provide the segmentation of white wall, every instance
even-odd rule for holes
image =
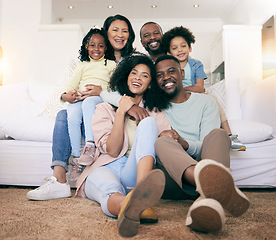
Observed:
[[[27,80],[30,78],[45,82],[55,83],[64,71],[64,67],[69,57],[77,56],[83,34],[87,32],[94,24],[102,26],[104,19],[92,19],[88,21],[78,20],[71,22],[63,21],[59,23],[51,24],[53,17],[51,11],[51,0],[0,0],[0,43],[2,47],[4,60],[3,79],[4,84]],[[210,73],[210,45],[218,33],[222,28],[223,23],[218,19],[197,19],[195,20],[182,18],[184,19],[130,19],[136,34],[136,39],[134,45],[139,51],[144,51],[140,43],[139,31],[141,26],[147,21],[155,21],[161,25],[164,32],[175,26],[182,25],[191,29],[196,38],[196,42],[193,47],[192,57],[199,59],[203,62],[206,73]]]
[[[53,83],[57,82],[63,71],[69,57],[77,56],[80,44],[83,36],[80,26],[76,25],[71,25],[61,26],[40,24],[42,23],[49,23],[51,18],[46,16],[51,16],[51,1],[47,0],[2,0],[0,28],[1,45],[3,50],[3,84],[8,84],[22,81],[26,81],[31,78],[32,79],[44,82]]]

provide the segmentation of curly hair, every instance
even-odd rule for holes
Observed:
[[[84,38],[83,39],[82,43],[81,48],[79,51],[79,58],[81,62],[86,61],[90,61],[89,55],[88,52],[86,45],[88,44],[91,37],[95,34],[97,34],[103,37],[105,42],[106,47],[108,43],[108,39],[106,31],[101,28],[102,29],[95,28],[91,28]],[[108,49],[106,49],[105,54],[105,58],[108,59],[107,57],[108,53]]]
[[[167,53],[168,52],[170,52],[170,43],[172,39],[176,37],[180,37],[184,38],[186,42],[187,42],[189,47],[191,47],[191,43],[195,43],[195,37],[191,31],[187,28],[185,28],[182,26],[178,27],[175,27],[171,29],[164,34],[162,38],[162,50]]]
[[[156,72],[155,67],[153,62],[147,55],[140,53],[136,53],[124,59],[117,67],[112,75],[110,80],[109,87],[112,91],[118,91],[121,95],[125,94],[132,97],[136,96],[129,90],[128,83],[128,78],[130,73],[134,67],[140,64],[143,64],[149,67],[150,71],[151,79],[150,86],[143,95],[143,101],[144,107],[147,107],[151,112],[152,110],[159,111],[168,108],[170,104],[167,98],[166,98],[158,85],[156,78]]]
[[[129,37],[127,42],[125,46],[121,51],[121,55],[122,57],[126,57],[128,56],[135,51],[135,50],[132,45],[135,39],[135,34],[131,24],[129,20],[124,16],[118,14],[114,16],[109,16],[105,21],[103,25],[103,28],[107,33],[110,26],[114,21],[119,20],[123,21],[127,24],[129,33]],[[115,60],[114,51],[114,49],[108,40],[107,46],[108,52],[108,59]]]

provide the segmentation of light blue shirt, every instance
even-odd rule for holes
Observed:
[[[182,81],[183,87],[185,87],[193,85],[191,79],[191,68],[189,63],[187,63],[184,69],[185,75],[185,77]]]
[[[201,61],[195,59],[189,58],[188,61],[189,66],[190,64],[191,71],[190,76],[192,85],[196,84],[196,79],[203,78],[203,79],[207,79],[207,77],[204,71],[203,64],[202,65]]]
[[[187,152],[192,157],[196,158],[200,151],[205,136],[209,134],[212,130],[216,128],[220,128],[220,123],[219,110],[214,98],[206,94],[192,93],[190,97],[186,102],[180,103],[171,103],[171,107],[165,110],[166,115],[173,129],[175,129],[183,139],[187,141],[189,145]]]

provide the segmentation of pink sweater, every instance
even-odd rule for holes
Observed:
[[[106,142],[111,132],[114,122],[115,117],[115,113],[114,108],[109,104],[107,103],[97,104],[96,110],[94,116],[92,120],[92,128],[94,135],[95,143],[97,147],[96,150],[96,157],[94,163],[86,167],[83,172],[78,179],[76,185],[77,189],[76,196],[86,197],[84,191],[84,186],[86,178],[91,172],[94,169],[101,166],[109,163],[124,156],[128,149],[128,138],[126,130],[124,130],[124,141],[122,149],[120,153],[116,158],[112,157],[107,153],[106,146]],[[148,112],[150,116],[156,119],[159,130],[159,135],[162,131],[171,129],[170,124],[164,112]],[[125,121],[130,117],[126,116]]]

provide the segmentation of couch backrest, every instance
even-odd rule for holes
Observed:
[[[263,80],[262,80],[251,86],[243,92],[241,94],[241,103],[243,119],[256,121],[267,124],[273,127],[274,131],[274,134],[276,134],[276,75],[275,75]]]

